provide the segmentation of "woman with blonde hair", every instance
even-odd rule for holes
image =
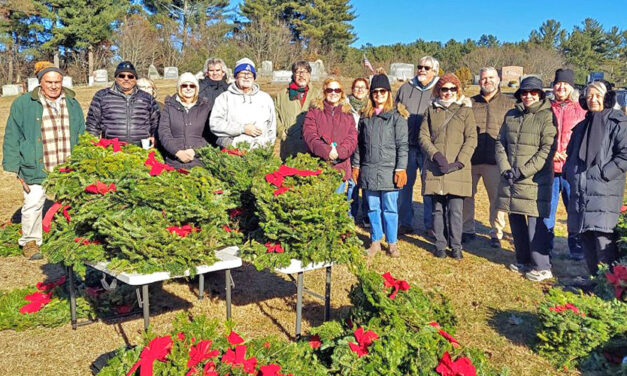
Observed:
[[[202,164],[196,156],[194,150],[209,144],[203,135],[208,127],[209,114],[211,110],[209,101],[204,98],[199,98],[199,86],[198,81],[192,73],[186,72],[180,76],[177,86],[177,94],[171,97],[167,97],[161,116],[158,131],[159,139],[166,152],[164,158],[167,163],[177,168],[189,168]]]
[[[346,182],[351,179],[351,158],[357,146],[357,132],[353,116],[341,83],[337,78],[331,77],[325,80],[323,84],[322,97],[316,99],[312,102],[304,120],[303,131],[303,138],[310,153],[330,163],[332,167],[342,173],[342,182],[336,191],[342,194],[345,190]]]
[[[391,257],[400,257],[400,252],[397,245],[398,225],[398,199],[399,191],[407,182],[407,176],[406,172],[408,148],[407,118],[409,114],[401,104],[394,106],[389,79],[381,69],[378,74],[374,75],[371,81],[369,101],[364,109],[359,123],[358,140],[358,146],[353,156],[352,165],[353,180],[358,182],[364,191],[368,206],[368,215],[371,226],[371,245],[367,252],[370,258],[381,250],[381,243],[384,233],[389,246],[388,252]]]

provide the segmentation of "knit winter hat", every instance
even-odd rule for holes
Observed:
[[[62,75],[63,77],[63,72],[51,62],[49,61],[40,61],[35,64],[35,75],[40,83],[42,78],[46,73],[51,72],[56,72]]]
[[[186,73],[181,74],[178,80],[177,85],[177,89],[180,89],[181,85],[185,83],[190,83],[196,85],[197,89],[199,86],[199,82],[195,75],[189,72],[184,72]]]
[[[555,73],[554,84],[558,83],[559,82],[564,82],[569,84],[574,87],[574,74],[573,70],[569,69],[557,69]]]
[[[131,73],[136,77],[138,76],[134,66],[131,62],[127,61],[124,61],[117,65],[114,75],[115,76],[117,77],[119,73],[126,72]]]
[[[457,96],[459,100],[462,94],[462,83],[456,75],[452,73],[448,73],[440,77],[438,81],[437,81],[433,90],[433,95],[438,98],[440,94],[440,89],[444,84],[449,83],[454,84],[457,89]]]
[[[388,90],[386,91],[391,91],[391,86],[388,78],[386,74],[380,73],[382,74],[377,74],[372,77],[370,85],[370,93],[371,93],[376,89],[380,89],[382,88]]]
[[[236,77],[239,72],[243,71],[247,71],[252,72],[255,79],[256,79],[256,74],[255,65],[251,59],[247,58],[242,58],[235,63],[235,67],[233,73],[234,76]]]

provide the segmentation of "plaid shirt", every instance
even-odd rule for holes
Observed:
[[[65,95],[63,92],[60,97],[55,100],[51,100],[45,97],[40,90],[39,98],[44,110],[42,116],[41,129],[43,149],[44,164],[46,171],[51,171],[56,166],[65,162],[71,152],[70,133],[69,115],[66,104]]]

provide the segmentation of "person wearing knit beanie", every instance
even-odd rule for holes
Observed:
[[[247,58],[242,58],[236,62],[235,67],[233,72],[235,77],[237,77],[238,73],[243,71],[247,71],[252,73],[254,78],[256,79],[256,72],[255,65],[251,59]]]
[[[62,70],[55,66],[52,62],[48,61],[40,61],[35,64],[35,75],[40,83],[42,79],[45,74],[49,72],[56,72],[60,74],[62,76],[64,75]]]

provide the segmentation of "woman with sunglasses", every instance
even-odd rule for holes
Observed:
[[[208,125],[208,120],[211,109],[211,104],[209,100],[198,96],[199,90],[199,82],[192,73],[186,72],[180,76],[177,86],[177,94],[166,98],[158,129],[159,140],[166,152],[164,156],[166,163],[176,168],[189,168],[203,164],[195,155],[194,149],[200,148],[209,144],[203,135]]]
[[[458,260],[463,258],[461,241],[463,222],[462,218],[464,197],[470,197],[472,193],[471,158],[477,145],[476,125],[470,100],[463,95],[461,82],[455,74],[447,73],[440,78],[434,87],[433,92],[434,99],[425,112],[418,137],[419,144],[424,154],[425,158],[422,174],[422,195],[431,197],[432,203],[433,226],[435,237],[435,257],[446,258],[447,247],[451,249],[451,257]]]
[[[303,138],[310,153],[330,163],[332,167],[342,173],[342,182],[336,193],[344,193],[346,182],[351,179],[351,173],[350,158],[354,152],[357,144],[357,132],[350,105],[347,103],[344,91],[341,84],[337,78],[330,77],[323,82],[323,97],[313,100],[305,117],[303,128]]]
[[[550,102],[542,89],[542,81],[535,77],[528,77],[521,81],[520,87],[514,95],[518,101],[514,108],[507,112],[496,143],[496,162],[502,177],[499,186],[497,208],[509,214],[510,225],[513,237],[516,256],[516,263],[510,265],[510,270],[521,273],[529,280],[538,282],[552,278],[550,256],[550,233],[544,220],[550,215],[553,179],[553,155],[555,150],[554,141],[557,131],[553,121],[553,115]]]
[[[400,252],[397,245],[398,225],[398,199],[399,191],[407,182],[407,176],[406,172],[408,148],[407,121],[409,114],[401,104],[394,106],[389,79],[381,69],[378,73],[372,77],[370,88],[370,98],[362,113],[359,125],[358,146],[353,156],[352,163],[352,170],[353,180],[359,183],[365,193],[365,198],[368,204],[368,215],[371,226],[370,230],[371,244],[367,252],[368,256],[372,257],[381,250],[381,243],[384,233],[389,246],[388,252],[391,257],[400,257]]]

